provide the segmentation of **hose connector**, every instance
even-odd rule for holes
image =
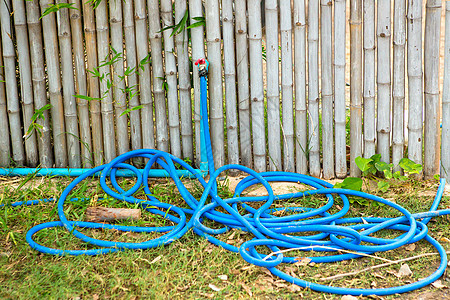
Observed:
[[[201,77],[205,77],[208,75],[208,71],[209,63],[206,59],[207,58],[200,58],[202,59],[198,59],[195,63],[196,66],[197,64],[199,71],[199,76]]]

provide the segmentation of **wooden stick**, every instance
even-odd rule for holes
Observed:
[[[441,162],[441,169],[440,174],[442,178],[450,178],[450,2],[447,0],[445,8],[445,46],[444,51],[445,55],[444,60],[444,83],[443,87],[442,108],[442,129]]]
[[[294,74],[295,86],[295,107],[296,111],[295,115],[296,129],[296,170],[298,173],[305,174],[307,173],[307,150],[308,146],[307,129],[307,117],[306,94],[306,17],[305,0],[294,0],[294,62],[295,70]]]
[[[235,0],[235,15],[236,23],[235,27],[236,33],[236,50],[237,72],[238,99],[239,113],[239,128],[240,138],[241,160],[241,164],[252,168],[252,148],[250,115],[249,66],[247,31],[246,0]]]
[[[267,104],[267,121],[269,125],[267,129],[269,142],[268,145],[269,167],[269,171],[281,170],[282,168],[280,137],[280,97],[279,74],[279,35],[278,26],[279,22],[278,17],[278,0],[269,0],[264,2],[265,4],[266,47],[266,70],[267,86],[266,90]]]
[[[0,68],[0,125],[3,129],[0,133],[0,167],[8,167],[10,164],[11,151],[10,148],[10,136],[8,120],[7,105],[4,68]],[[0,65],[3,66],[3,62],[2,43],[0,43]],[[0,39],[1,37],[1,29],[0,31]]]
[[[136,221],[140,219],[141,215],[141,209],[112,208],[102,207],[88,207],[85,214],[85,218],[87,222],[108,222],[122,220],[132,220]]]

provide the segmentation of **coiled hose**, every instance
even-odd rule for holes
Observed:
[[[54,255],[99,255],[129,249],[146,249],[168,244],[180,238],[190,229],[214,244],[239,254],[249,263],[267,268],[272,273],[287,281],[316,291],[339,294],[362,295],[387,295],[411,291],[427,285],[441,277],[447,267],[447,256],[443,247],[428,234],[427,222],[433,217],[450,214],[450,210],[437,210],[444,191],[445,180],[441,179],[440,185],[430,211],[414,214],[397,204],[385,199],[365,193],[346,189],[336,189],[330,184],[322,180],[305,175],[285,172],[269,172],[259,173],[240,165],[227,165],[215,170],[213,160],[207,114],[207,60],[198,60],[201,82],[201,112],[204,131],[203,142],[206,147],[210,176],[208,183],[190,166],[180,159],[162,151],[149,149],[135,150],[119,156],[107,164],[94,168],[78,177],[68,185],[57,202],[59,221],[40,224],[27,231],[26,239],[31,247],[41,252]],[[319,257],[310,257],[311,261],[317,263],[335,262],[356,258],[366,254],[395,249],[406,244],[417,242],[423,238],[435,247],[440,255],[440,265],[434,273],[427,277],[411,284],[388,288],[364,289],[337,287],[318,284],[293,277],[276,267],[282,263],[295,263],[297,258],[283,255],[281,248],[334,252],[341,250],[349,250],[353,253],[331,255]],[[131,203],[137,203],[148,212],[159,215],[175,223],[175,226],[155,227],[142,227],[69,221],[64,214],[64,205],[70,192],[81,182],[97,172],[101,172],[100,181],[102,188],[109,196]],[[168,172],[189,208],[183,208],[161,202],[152,195],[148,185],[149,170],[157,164]],[[33,239],[33,235],[41,230],[53,227],[64,227],[76,237],[100,248],[87,250],[77,250],[55,249],[38,244]],[[355,196],[385,204],[399,211],[404,216],[396,218],[369,217],[365,218],[344,218],[350,207],[348,196]],[[96,239],[82,233],[76,228],[99,228],[138,232],[159,232],[164,234],[160,237],[139,243],[115,242]],[[222,200],[217,193],[216,179],[223,172],[230,169],[238,170],[249,175],[239,183],[232,198]],[[320,208],[298,207],[273,208],[274,201],[296,198],[317,194],[326,195],[327,203]],[[200,199],[195,199],[180,180],[175,167],[176,162],[193,175],[205,189]],[[239,248],[219,240],[216,235],[225,233],[233,227],[252,234],[254,238],[243,243]],[[291,182],[300,183],[312,187],[308,191],[279,195],[275,195],[269,182]],[[119,169],[133,171],[137,179],[134,185],[128,190],[123,190],[116,181],[116,174]],[[256,184],[262,184],[267,191],[267,196],[241,196],[242,192]],[[404,232],[396,238],[388,239],[370,236],[383,229],[390,229]],[[135,157],[147,158],[148,162],[142,173],[133,166],[124,162]],[[328,212],[334,204],[334,195],[338,195],[344,203],[339,212],[331,214]],[[142,185],[147,196],[147,200],[138,199],[132,196]],[[15,202],[12,206],[33,205],[43,201],[52,201],[52,198],[25,202]],[[264,255],[256,250],[256,246],[267,246],[275,255]],[[223,226],[219,229],[213,229],[203,224],[207,218]],[[281,210],[291,211],[289,216],[276,216],[276,212]],[[302,236],[292,235],[301,232],[314,232],[319,234]],[[256,209],[248,204],[257,202],[263,205]],[[107,185],[106,178],[110,178],[111,186]],[[246,213],[240,214],[243,209]]]

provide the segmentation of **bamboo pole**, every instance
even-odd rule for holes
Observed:
[[[442,134],[441,157],[441,164],[440,177],[449,179],[450,169],[450,1],[446,1],[445,6],[445,27],[444,68],[444,81],[443,86],[442,109]]]
[[[377,3],[377,56],[378,59],[377,64],[377,153],[381,154],[381,160],[387,163],[390,163],[390,139],[391,127],[390,123],[391,115],[391,45],[391,4],[390,0],[379,0]]]
[[[280,0],[280,24],[281,46],[281,75],[282,97],[282,117],[283,153],[284,171],[295,172],[294,127],[294,114],[293,91],[293,72],[292,49],[292,15],[291,0]]]
[[[81,14],[82,8],[79,0],[69,0],[75,9],[69,9],[69,16],[73,44],[74,66],[76,82],[75,91],[77,95],[87,95],[87,88],[86,69],[85,56],[83,44],[83,36],[81,18]],[[79,121],[80,138],[81,144],[81,162],[82,166],[87,168],[93,166],[92,155],[92,145],[88,101],[85,99],[76,98],[77,110]]]
[[[128,104],[130,109],[137,108],[140,104],[140,99],[138,91],[138,87],[136,53],[136,43],[134,19],[133,0],[123,1],[123,21],[125,41],[125,48],[126,54],[125,59],[126,65],[126,69],[129,70],[127,77],[126,75],[128,93],[127,91]],[[142,147],[142,142],[141,125],[140,121],[141,117],[141,113],[140,109],[130,110],[129,116],[130,128],[131,146],[132,150],[141,149]],[[140,166],[144,163],[142,158],[134,158],[133,161],[135,165]]]
[[[363,41],[364,53],[364,71],[363,88],[364,110],[364,157],[369,158],[375,154],[375,142],[376,138],[375,115],[375,51],[376,47],[375,42],[375,2],[371,0],[364,0],[364,7],[363,11],[364,27]]]
[[[4,68],[0,68],[0,125],[3,130],[0,131],[0,167],[8,167],[10,164],[11,151],[10,148],[10,137],[8,121],[7,107],[7,103],[5,85],[5,79]],[[3,62],[2,43],[0,43],[0,66],[3,66]],[[1,23],[0,25],[0,40],[2,37]]]
[[[174,53],[174,47],[173,29],[168,29],[163,32],[164,46],[165,72],[165,78],[167,85],[167,101],[169,114],[168,115],[169,127],[170,145],[171,153],[177,157],[181,157],[180,130],[179,109],[178,111],[179,104],[178,100],[177,81],[177,70],[176,61]],[[172,0],[161,0],[161,17],[163,29],[174,25],[173,17],[172,4]]]
[[[236,96],[236,69],[234,37],[233,10],[233,0],[223,0],[222,3],[223,38],[224,69],[225,83],[226,113],[227,139],[228,163],[231,164],[239,164],[239,154],[238,131],[237,99]]]
[[[320,147],[319,136],[319,61],[319,1],[311,1],[308,5],[308,99],[309,127],[308,125],[309,157],[310,173],[312,176],[319,177],[321,173],[319,147]]]
[[[401,169],[398,165],[404,154],[404,130],[405,86],[405,55],[406,33],[406,2],[403,0],[395,0],[394,5],[393,43],[393,83],[392,87],[393,105],[393,117],[392,128],[393,132],[392,139],[392,162],[395,167],[394,171],[400,171]]]
[[[362,0],[351,0],[350,5],[350,84],[351,88],[350,93],[350,148],[350,176],[357,177],[361,174],[359,169],[355,163],[355,158],[362,155],[362,84],[361,80],[362,76]]]
[[[323,175],[325,179],[330,179],[334,177],[334,158],[333,135],[333,79],[332,56],[332,2],[328,0],[321,0],[321,64],[321,87],[322,109],[322,137],[323,159]]]
[[[347,176],[346,143],[346,85],[345,78],[346,56],[346,0],[335,0],[334,17],[334,88],[335,114],[335,141],[336,177],[343,178]]]
[[[110,60],[110,45],[109,34],[108,17],[106,1],[101,1],[95,11],[95,15],[97,35],[97,46],[99,65],[99,72],[102,77],[100,80],[99,84],[101,96],[101,110],[103,130],[103,135],[105,162],[107,163],[116,157],[115,129],[114,124],[113,98],[111,89],[112,87],[112,82]]]
[[[182,158],[188,158],[191,162],[193,159],[193,140],[192,117],[191,88],[190,79],[190,74],[187,30],[184,29],[174,37],[176,43],[179,89],[181,139],[182,147]],[[187,5],[186,0],[175,0],[175,24],[179,24],[187,14]]]
[[[195,141],[196,165],[199,166],[201,161],[201,151],[200,144],[201,146],[200,125],[200,80],[198,74],[198,68],[194,65],[197,60],[205,57],[204,46],[204,26],[198,26],[190,29],[191,35],[191,42],[193,70],[193,79],[194,101],[194,117]],[[189,5],[190,25],[199,21],[193,18],[203,17],[202,6],[202,0],[189,0]]]
[[[294,52],[294,62],[295,70],[294,74],[295,86],[295,101],[296,145],[296,170],[298,173],[305,174],[307,173],[307,117],[306,94],[306,23],[305,0],[294,0]]]
[[[58,45],[57,30],[55,18],[55,14],[48,14],[42,18],[42,27],[44,40],[45,58],[48,81],[48,90],[51,106],[51,113],[53,136],[53,144],[55,156],[55,167],[59,168],[68,166],[67,154],[66,129],[64,119],[64,114],[63,101],[61,93],[61,81],[59,61],[59,52]],[[51,4],[53,4],[53,0],[41,0],[40,4],[42,13]]]
[[[159,0],[148,0],[148,11],[152,13],[149,19],[149,35],[151,48],[153,84],[153,92],[155,100],[155,108],[156,130],[157,133],[156,138],[157,146],[159,150],[167,152],[169,151],[169,137],[167,125],[167,120],[166,101],[164,87],[164,76],[162,50],[162,39],[160,19],[159,8]]]
[[[249,68],[249,61],[247,33],[246,0],[235,0],[235,16],[236,22],[235,26],[236,34],[236,50],[237,72],[238,101],[239,111],[239,126],[241,157],[241,164],[252,168],[252,147],[251,134],[250,111]]]
[[[209,76],[208,78],[209,82],[210,118],[212,148],[214,156],[214,162],[216,168],[223,166],[225,164],[224,135],[223,96],[222,73],[221,36],[220,24],[219,1],[217,0],[210,0],[205,2],[206,16],[206,39],[208,58],[210,63]],[[261,46],[258,51],[261,52]]]
[[[278,0],[266,0],[265,5],[266,47],[266,69],[267,87],[266,91],[267,103],[268,140],[271,142],[268,144],[269,166],[269,170],[273,171],[282,169],[282,165],[280,139],[280,97],[279,74],[279,55],[278,6]]]
[[[29,46],[28,35],[25,12],[25,4],[23,0],[13,0],[14,22],[16,40],[20,80],[20,96],[22,107],[24,130],[28,129],[31,123],[34,112],[33,95],[33,90],[31,74],[31,67]],[[38,164],[39,157],[36,140],[36,134],[34,131],[25,137],[25,149],[27,166],[34,167]]]
[[[426,4],[426,18],[425,29],[424,52],[424,76],[425,80],[424,85],[425,114],[424,129],[424,177],[431,178],[439,172],[439,150],[440,146],[439,135],[440,116],[439,107],[440,102],[439,97],[439,68],[440,30],[442,1],[440,0],[428,0]]]
[[[92,72],[98,69],[97,46],[95,19],[93,7],[86,1],[83,5],[83,10],[84,32],[86,52],[87,68],[90,72],[87,73],[88,92],[87,96],[91,98],[89,103],[91,122],[92,137],[94,165],[97,166],[104,163],[103,142],[103,136],[101,112],[101,107],[99,99],[100,97],[99,84],[99,80]]]
[[[126,94],[124,92],[125,88],[124,71],[124,64],[123,55],[124,51],[122,11],[122,1],[113,1],[109,3],[111,43],[111,46],[114,51],[113,56],[120,54],[115,60],[112,66],[113,94],[116,127],[117,147],[117,151],[119,155],[129,151],[128,119],[127,115],[123,113],[127,109]]]
[[[407,15],[408,19],[407,26],[407,63],[408,85],[408,158],[418,164],[422,164],[422,141],[423,121],[422,117],[423,107],[423,90],[422,57],[422,3],[414,0],[408,0],[408,11]]]
[[[74,76],[71,35],[68,8],[61,8],[57,13],[58,38],[60,49],[61,64],[63,101],[64,105],[64,113],[66,129],[69,167],[74,168],[80,168],[81,166],[80,143],[77,112],[75,97]],[[57,0],[57,4],[67,3],[67,0]]]

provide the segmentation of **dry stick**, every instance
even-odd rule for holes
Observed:
[[[283,142],[284,171],[295,172],[294,134],[294,115],[293,92],[293,72],[292,49],[292,17],[291,0],[281,0],[280,5],[280,24],[281,46],[281,66],[282,112],[283,119],[282,123],[283,129]],[[269,128],[271,125],[269,122]]]
[[[201,149],[200,146],[201,142],[200,129],[200,80],[198,74],[198,68],[194,65],[197,60],[205,57],[203,36],[204,36],[204,26],[198,26],[190,29],[191,35],[191,42],[193,70],[193,79],[194,101],[194,118],[193,116],[195,131],[195,157],[196,155],[195,162],[198,167],[200,163],[200,153]],[[189,5],[190,25],[200,21],[193,19],[198,18],[203,16],[202,7],[202,0],[189,0]]]
[[[25,132],[31,124],[34,112],[33,97],[33,90],[31,74],[31,70],[29,46],[28,36],[25,12],[25,5],[24,0],[13,0],[14,20],[17,48],[19,70],[20,78],[21,98],[23,117],[23,124]],[[38,156],[38,151],[36,141],[36,134],[34,130],[31,133],[25,136],[25,149],[27,166],[34,167],[38,164],[39,157]]]
[[[69,0],[69,2],[73,4],[74,9],[69,9],[71,32],[72,34],[75,76],[76,80],[76,87],[75,92],[79,95],[87,95],[87,88],[86,69],[85,56],[83,44],[83,36],[81,18],[81,5],[80,0]],[[92,154],[92,147],[88,101],[85,99],[76,98],[77,103],[81,146],[81,162],[83,167],[93,167]]]
[[[88,91],[87,96],[91,98],[89,105],[91,121],[93,149],[94,165],[97,166],[104,163],[103,157],[103,137],[101,113],[100,101],[98,99],[100,98],[99,85],[99,79],[92,72],[98,69],[97,52],[97,44],[95,20],[93,7],[87,2],[83,4],[83,10],[84,32],[86,52],[87,66],[88,71],[87,75]]]
[[[252,156],[250,110],[249,71],[247,29],[246,6],[246,0],[235,0],[236,38],[236,50],[237,72],[238,99],[239,113],[239,130],[240,138],[241,160],[241,164],[248,167],[252,167]]]
[[[295,86],[295,101],[296,145],[296,170],[298,173],[305,174],[307,173],[307,150],[308,146],[307,141],[307,117],[306,94],[306,23],[305,0],[294,0],[294,18],[293,22],[295,26],[294,29],[294,64],[295,70],[294,74]]]
[[[333,81],[332,58],[332,8],[330,0],[321,0],[321,83],[322,113],[322,137],[323,159],[323,175],[325,179],[330,179],[334,177],[334,158],[333,135]]]
[[[128,92],[127,93],[129,108],[132,109],[138,107],[140,103],[138,90],[136,52],[136,42],[134,21],[133,2],[132,0],[123,1],[123,22],[125,41],[125,46],[126,54],[125,59],[126,65],[126,69],[129,70],[128,75],[126,76]],[[130,126],[131,146],[132,150],[141,149],[142,147],[142,139],[140,118],[141,114],[140,109],[130,110],[129,116]],[[143,160],[140,156],[133,159],[134,164],[138,166],[142,166]]]
[[[346,0],[335,0],[334,19],[334,99],[335,103],[334,107],[335,125],[335,141],[336,177],[343,178],[347,176],[346,145],[346,87],[345,76],[346,54]]]
[[[66,132],[64,118],[64,114],[63,101],[61,93],[61,82],[59,60],[59,56],[58,41],[56,28],[55,14],[48,14],[42,18],[42,28],[44,39],[45,58],[48,81],[48,90],[51,107],[51,113],[53,136],[53,144],[55,156],[55,167],[59,168],[68,166],[67,153]],[[53,0],[44,0],[40,2],[42,13],[51,4],[53,4]]]
[[[440,174],[442,178],[449,178],[450,168],[450,2],[447,0],[445,10],[445,46],[444,51],[445,55],[444,70],[444,83],[443,87],[442,108],[442,134],[441,157],[441,170]]]
[[[422,62],[422,1],[408,0],[408,10],[407,15],[408,19],[407,26],[407,63],[408,85],[408,110],[409,114],[408,119],[408,158],[419,164],[422,164],[422,139],[423,123],[422,119],[423,109],[423,85]]]
[[[385,267],[391,265],[413,260],[423,257],[430,256],[439,255],[439,253],[426,253],[415,256],[393,261],[369,267],[356,271],[332,276],[319,279],[322,281],[334,280],[339,279],[348,276],[356,275],[363,272],[369,271],[383,267]]]
[[[439,150],[440,146],[439,135],[440,115],[439,106],[440,102],[439,95],[439,66],[440,32],[442,0],[428,0],[426,4],[425,41],[424,39],[424,70],[425,80],[424,87],[425,105],[424,138],[424,177],[430,178],[439,172]]]
[[[390,123],[391,111],[391,67],[390,69],[391,47],[390,41],[391,33],[391,0],[379,0],[377,3],[377,56],[378,59],[377,64],[377,153],[381,154],[381,160],[387,163],[390,163],[390,137],[391,127]]]
[[[179,107],[177,85],[177,70],[176,61],[174,53],[175,49],[173,33],[173,29],[168,29],[163,31],[164,45],[165,75],[167,86],[167,97],[169,114],[168,114],[171,154],[177,157],[181,157],[180,128],[179,112],[178,107]],[[174,25],[172,6],[172,0],[161,0],[161,17],[163,29],[169,28],[169,27]]]
[[[9,0],[0,2],[0,19],[4,68],[4,79],[6,87],[6,94],[8,115],[13,159],[18,165],[22,166],[25,162],[25,156],[22,138],[23,134],[21,130],[19,98],[17,88],[15,57],[15,51],[12,38],[12,32],[10,14],[12,10],[11,4]]]
[[[266,90],[267,104],[268,140],[270,141],[268,144],[269,166],[269,171],[281,170],[282,166],[280,140],[280,100],[279,77],[279,53],[278,42],[279,38],[278,25],[278,0],[269,0],[265,2],[265,15],[266,37],[266,68],[267,86]]]
[[[8,121],[7,106],[6,94],[5,87],[5,81],[4,68],[0,68],[0,125],[3,130],[0,131],[0,167],[8,167],[10,163],[10,157],[11,153],[10,146],[10,138]],[[2,44],[0,41],[0,65],[3,66]],[[0,39],[1,37],[1,30],[0,32]]]
[[[350,84],[351,88],[350,93],[350,148],[350,176],[359,177],[361,173],[355,162],[355,158],[362,155],[362,84],[361,80],[362,76],[362,0],[351,0],[350,5]]]
[[[369,158],[375,154],[375,142],[376,138],[375,115],[375,51],[376,47],[375,42],[375,2],[372,0],[364,0],[363,16],[364,22],[364,32],[363,36],[364,58],[363,90],[364,108],[364,157]]]
[[[115,116],[117,141],[117,151],[119,155],[129,151],[128,119],[127,114],[123,114],[127,108],[125,89],[124,68],[124,62],[123,57],[124,53],[123,44],[124,46],[123,36],[122,5],[123,1],[111,1],[109,4],[110,19],[111,45],[112,49],[114,49],[113,54],[114,58],[118,54],[120,54],[115,60],[112,66],[113,93]]]
[[[309,154],[310,174],[316,177],[320,177],[320,160],[319,123],[319,44],[319,1],[311,1],[308,5],[308,84],[308,105],[309,123],[308,130]]]
[[[64,111],[67,139],[68,157],[69,167],[74,168],[81,168],[81,160],[77,112],[75,96],[74,73],[72,50],[71,34],[68,8],[61,8],[57,13],[58,38],[60,47],[61,65]],[[57,4],[67,3],[67,0],[57,0]]]
[[[206,16],[206,39],[208,58],[210,65],[208,81],[210,108],[210,120],[212,148],[213,152],[215,167],[218,168],[225,164],[224,130],[223,101],[222,67],[221,52],[221,34],[220,25],[219,0],[210,0],[205,2]],[[261,54],[261,48],[259,50]]]
[[[150,63],[148,43],[146,4],[145,0],[135,0],[134,4],[135,6],[136,45],[136,49],[138,65],[139,79],[139,90],[142,109],[141,110],[141,116],[143,147],[153,149],[155,148],[153,114],[153,101],[151,93],[151,86]]]
[[[153,85],[153,90],[155,105],[156,133],[156,145],[159,150],[167,152],[169,151],[169,137],[167,125],[167,117],[165,91],[163,87],[164,83],[164,76],[162,50],[162,39],[160,19],[159,8],[159,0],[148,0],[148,10],[150,14],[149,23],[149,36],[151,49]]]
[[[227,138],[228,164],[239,164],[239,153],[238,130],[237,102],[236,95],[236,70],[234,37],[233,14],[233,1],[229,0],[222,0],[222,7],[223,33],[224,72],[225,80],[226,113]]]
[[[392,162],[395,167],[394,171],[400,171],[401,169],[398,165],[404,154],[404,124],[405,90],[405,55],[406,33],[406,2],[403,0],[395,0],[394,5],[393,43],[393,81],[392,85],[393,107],[393,112],[392,129],[393,133],[392,138]]]
[[[95,10],[97,37],[97,44],[99,67],[99,72],[102,77],[100,80],[101,106],[102,121],[103,129],[105,162],[107,163],[114,159],[116,155],[115,131],[114,122],[113,100],[111,86],[112,79],[111,75],[110,58],[109,29],[108,22],[106,1],[101,1],[97,8]]]
[[[190,78],[190,73],[187,30],[185,28],[175,36],[176,47],[179,85],[180,111],[181,140],[182,146],[182,159],[188,158],[191,162],[193,159],[193,139],[192,116],[191,89]],[[175,0],[175,24],[179,24],[186,15],[187,13],[187,5],[186,0]]]

